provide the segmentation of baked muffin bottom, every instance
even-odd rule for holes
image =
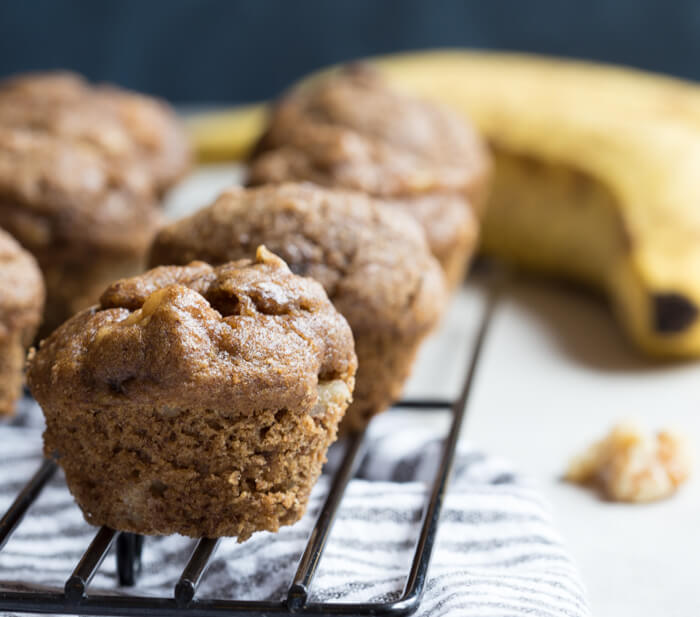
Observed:
[[[374,415],[389,408],[393,404],[399,400],[406,380],[410,375],[423,333],[417,333],[413,336],[396,336],[389,334],[366,333],[356,336],[356,351],[358,358],[358,367],[353,401],[340,427],[339,433],[343,436],[364,428]]]
[[[99,410],[83,405],[60,407],[61,422],[51,422],[44,435],[46,454],[60,453],[70,443],[73,450],[70,456],[59,459],[70,489],[88,522],[132,532],[153,535],[178,533],[194,537],[234,536],[242,542],[257,530],[274,531],[299,519],[305,511],[309,495],[321,471],[327,449],[336,437],[336,427],[345,410],[350,393],[342,379],[319,384],[319,390],[336,393],[321,395],[313,413],[299,413],[284,408],[268,410],[235,420],[214,409],[147,407],[124,404]]]

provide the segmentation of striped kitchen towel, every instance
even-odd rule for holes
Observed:
[[[463,442],[459,450],[419,615],[582,617],[590,615],[579,576],[540,496],[502,460],[485,455]],[[344,498],[338,518],[312,589],[314,601],[380,601],[398,598],[405,580],[419,526],[422,506],[439,456],[441,427],[432,414],[393,410],[372,422],[367,453]],[[19,581],[61,587],[96,532],[84,521],[59,474],[51,481],[0,555],[0,587],[16,587]],[[223,540],[197,596],[244,599],[283,599],[329,483],[324,475],[313,493],[307,514],[300,522],[277,533],[258,533],[241,545],[230,539]],[[18,420],[0,427],[0,512],[4,511],[40,462],[41,421],[34,405],[26,400]],[[133,592],[169,596],[193,547],[193,540],[177,536],[145,539],[142,576]],[[127,594],[131,590],[118,588],[114,558],[106,559],[91,586]]]

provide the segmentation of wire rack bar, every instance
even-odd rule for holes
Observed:
[[[403,399],[395,403],[394,407],[405,409],[416,409],[420,410],[429,409],[449,409],[453,406],[453,401],[445,399],[436,399]]]
[[[452,409],[452,422],[444,443],[439,465],[422,518],[411,565],[401,596],[395,601],[376,603],[316,603],[309,600],[309,592],[348,482],[354,475],[364,447],[365,431],[349,436],[341,464],[333,478],[329,492],[310,535],[285,600],[281,602],[196,598],[196,591],[216,550],[219,539],[201,539],[197,544],[175,588],[174,597],[166,598],[126,595],[86,594],[87,587],[117,537],[117,563],[121,583],[127,585],[134,582],[138,574],[142,537],[129,534],[122,534],[105,527],[100,529],[62,591],[36,587],[33,591],[29,582],[22,583],[23,590],[0,589],[0,609],[21,612],[139,617],[163,617],[181,614],[191,617],[216,617],[226,614],[241,617],[263,617],[267,615],[357,615],[379,617],[398,617],[412,614],[417,609],[423,593],[454,458],[479,360],[498,295],[498,288],[493,286],[470,355],[469,363],[461,392],[455,402],[435,399],[401,401],[395,406],[411,409]],[[56,462],[46,459],[0,521],[0,549],[4,545],[44,486],[56,470]]]
[[[220,539],[203,538],[199,540],[178,582],[175,587],[174,594],[178,606],[183,607],[188,605],[192,600],[200,583],[219,544]]]
[[[405,608],[408,614],[416,610],[425,587],[426,577],[436,538],[440,515],[452,470],[455,453],[462,427],[469,397],[476,373],[487,332],[495,306],[498,290],[493,290],[489,297],[485,312],[476,337],[462,390],[452,406],[452,422],[444,444],[440,465],[436,474],[430,498],[424,513],[411,567],[401,598],[393,604],[394,610]]]
[[[118,532],[110,528],[102,526],[99,530],[81,559],[70,577],[67,581],[64,588],[65,597],[71,602],[80,602],[85,596],[87,587],[91,581],[110,549]]]
[[[290,611],[295,612],[299,610],[306,604],[311,583],[318,567],[334,522],[337,510],[349,481],[355,474],[365,443],[364,439],[366,430],[362,430],[349,436],[345,453],[340,467],[334,476],[328,495],[316,521],[297,569],[287,596],[287,605]]]
[[[123,532],[118,535],[116,546],[116,555],[117,569],[120,585],[125,586],[133,586],[136,582],[141,570],[141,555],[143,544],[143,537],[142,535]]]

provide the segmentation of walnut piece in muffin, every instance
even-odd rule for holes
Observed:
[[[301,518],[343,413],[351,400],[357,363],[350,328],[316,281],[294,275],[281,259],[259,246],[255,263],[244,260],[213,267],[202,262],[156,268],[136,277],[116,282],[103,293],[100,304],[75,315],[44,341],[28,362],[28,385],[46,415],[45,453],[58,456],[69,487],[89,523],[145,534],[182,534],[195,537],[236,536],[241,542],[258,530],[274,531]]]
[[[574,483],[594,485],[609,500],[626,502],[648,502],[666,498],[673,495],[690,474],[691,460],[689,448],[683,437],[673,431],[661,430],[655,435],[646,432],[638,426],[629,422],[616,425],[605,438],[595,443],[585,452],[572,460],[565,475],[566,480]]]

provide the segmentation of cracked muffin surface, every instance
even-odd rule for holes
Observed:
[[[459,115],[444,107],[412,98],[389,88],[377,73],[365,66],[350,68],[297,90],[282,99],[272,112],[268,128],[255,150],[249,173],[249,185],[291,181],[310,181],[320,185],[360,191],[390,201],[416,218],[424,228],[431,248],[443,266],[451,287],[461,282],[468,260],[475,248],[478,231],[477,214],[485,200],[491,164],[486,147],[475,131]],[[426,203],[432,204],[431,216],[425,216]]]
[[[235,536],[241,541],[260,529],[274,531],[301,518],[340,419],[352,397],[356,362],[351,331],[317,282],[292,274],[283,261],[260,246],[255,262],[244,260],[213,267],[202,262],[155,268],[140,276],[116,282],[104,292],[99,305],[79,313],[43,341],[28,363],[28,382],[46,417],[45,454],[57,454],[70,488],[89,523],[145,534],[179,533],[195,537]]]
[[[196,259],[215,264],[237,259],[249,254],[259,244],[264,244],[288,263],[294,273],[319,280],[340,313],[344,315],[353,331],[359,365],[354,400],[343,421],[343,430],[361,429],[371,416],[384,410],[399,397],[420,343],[437,323],[446,302],[444,277],[438,263],[430,253],[422,229],[409,215],[379,204],[364,194],[322,188],[309,184],[283,184],[247,189],[234,187],[226,191],[210,206],[165,227],[156,236],[151,251],[150,264],[184,264]]]
[[[25,353],[35,334],[41,319],[44,299],[44,287],[41,274],[35,260],[27,251],[23,250],[15,240],[0,228],[0,416],[13,413],[16,402],[21,395],[25,357]]]

